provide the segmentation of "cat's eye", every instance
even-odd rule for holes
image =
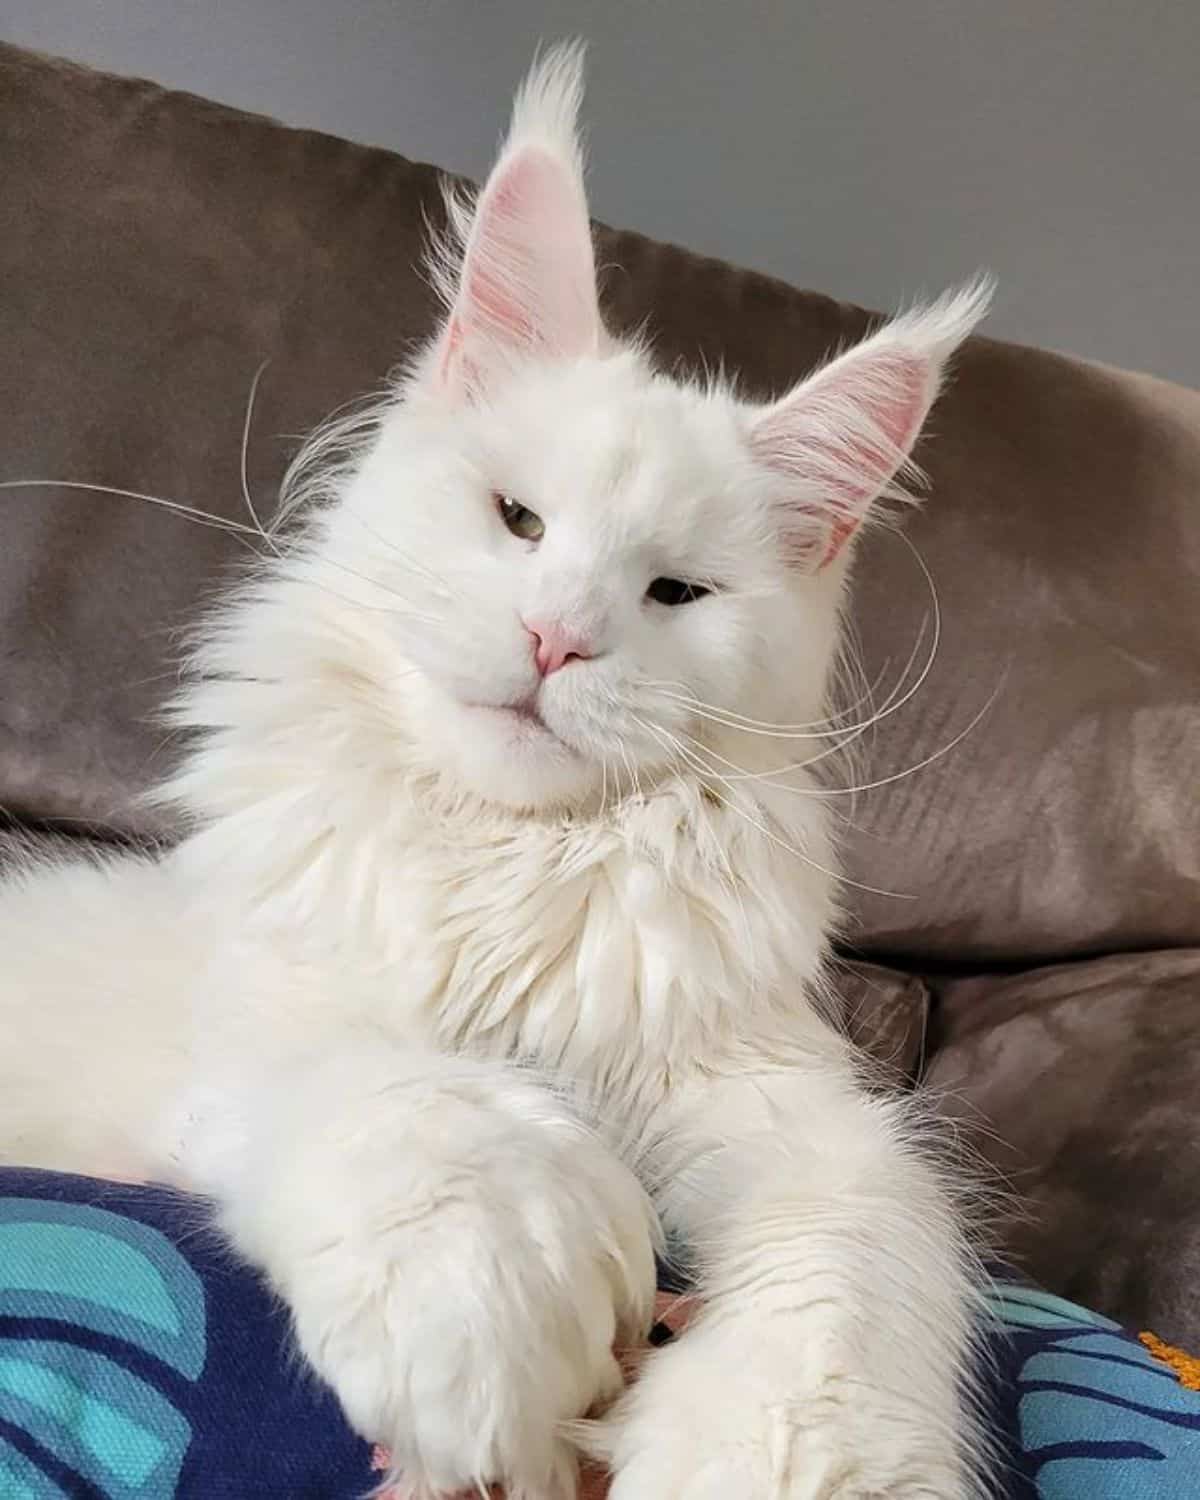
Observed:
[[[494,497],[500,515],[510,533],[520,539],[536,543],[542,539],[545,529],[544,523],[538,515],[509,496],[497,491]]]
[[[653,580],[647,590],[647,597],[660,604],[670,607],[675,607],[699,600],[713,592],[710,588],[676,579],[660,577]]]

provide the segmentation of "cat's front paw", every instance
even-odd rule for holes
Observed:
[[[308,1195],[275,1199],[270,1250],[262,1241],[259,1256],[288,1302],[301,1351],[338,1397],[352,1427],[391,1455],[388,1479],[407,1500],[427,1500],[502,1485],[509,1500],[567,1500],[575,1494],[576,1453],[567,1435],[570,1422],[618,1394],[622,1381],[612,1346],[641,1340],[648,1329],[654,1293],[654,1225],[648,1201],[631,1173],[596,1140],[554,1116],[552,1103],[538,1106],[542,1118],[527,1120],[491,1108],[467,1109],[460,1099],[451,1123],[400,1151],[338,1154],[339,1171],[311,1179]]]
[[[609,1500],[964,1500],[974,1494],[959,1463],[957,1433],[921,1420],[921,1414],[872,1385],[869,1370],[856,1371],[854,1357],[840,1358],[836,1349],[795,1346],[767,1324],[762,1330],[701,1320],[677,1343],[656,1353],[611,1419],[609,1443],[615,1475]]]

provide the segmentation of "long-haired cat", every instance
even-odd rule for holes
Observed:
[[[904,468],[953,351],[985,310],[979,286],[900,317],[769,405],[660,373],[643,342],[617,339],[602,322],[577,137],[580,53],[548,52],[520,91],[502,154],[477,199],[455,198],[437,264],[445,321],[351,453],[335,440],[293,532],[264,534],[264,565],[203,628],[176,716],[191,733],[184,767],[165,790],[185,814],[187,837],[167,855],[27,868],[0,891],[0,1159],[95,1173],[140,1173],[212,1195],[228,1237],[288,1301],[302,1352],[419,1498],[502,1481],[513,1500],[570,1496],[580,1441],[608,1454],[616,1500],[962,1500],[981,1491],[976,1435],[963,1394],[973,1320],[972,1266],[949,1186],[921,1148],[909,1105],[863,1086],[848,1044],[822,1011],[823,970],[836,909],[836,857],[819,771],[849,722],[830,717],[829,690],[855,533]],[[594,1426],[578,1421],[620,1391],[613,1342],[645,1336],[663,1230],[696,1270],[705,1310]]]

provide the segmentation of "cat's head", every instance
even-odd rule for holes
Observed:
[[[501,158],[476,199],[452,203],[452,231],[437,262],[446,318],[326,520],[324,547],[342,590],[370,583],[377,630],[391,633],[409,724],[433,764],[483,797],[521,807],[573,802],[697,759],[714,722],[740,716],[771,721],[820,714],[836,649],[842,586],[852,541],[875,501],[895,484],[937,392],[947,359],[986,308],[986,289],[977,286],[896,320],[769,405],[741,401],[725,383],[685,384],[657,371],[643,347],[613,338],[602,321],[575,120],[580,91],[580,52],[567,47],[547,54],[521,89]]]

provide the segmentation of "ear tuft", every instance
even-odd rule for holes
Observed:
[[[576,121],[582,95],[583,45],[571,42],[550,49],[537,61],[516,95],[510,128],[495,168],[475,200],[452,188],[447,192],[448,232],[432,248],[433,279],[449,310],[433,363],[434,380],[455,393],[478,394],[497,369],[526,356],[572,357],[597,348],[602,330],[596,292],[594,259]]]
[[[565,161],[571,162],[582,178],[583,162],[578,133],[578,117],[582,103],[586,48],[581,39],[557,44],[538,57],[515,96],[505,150],[521,145],[539,144]]]
[[[861,525],[878,496],[896,493],[895,481],[912,468],[910,453],[945,377],[950,357],[987,311],[994,289],[990,278],[981,276],[966,286],[894,319],[854,348],[835,359],[755,417],[750,430],[750,449],[760,464],[792,481],[780,523],[788,556],[801,565],[820,568],[835,558]]]

